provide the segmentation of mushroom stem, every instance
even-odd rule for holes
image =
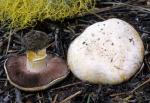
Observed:
[[[36,52],[32,51],[31,50],[27,52],[27,66],[28,66],[30,70],[28,71],[34,71],[32,72],[37,71],[35,72],[39,71],[36,69],[42,70],[43,67],[44,69],[46,65],[46,61],[45,61],[47,54],[46,53],[46,49],[43,49]]]
[[[40,50],[36,52],[29,50],[27,53],[27,59],[30,61],[35,61],[44,59],[47,55],[46,53],[46,49],[41,49],[43,50]]]

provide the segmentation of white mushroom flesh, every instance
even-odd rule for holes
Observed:
[[[69,48],[68,53],[68,63],[69,67],[75,76],[76,76],[81,79],[81,80],[99,84],[118,84],[123,82],[127,80],[135,74],[140,67],[142,63],[144,55],[144,48],[143,43],[138,33],[131,25],[124,21],[119,19],[113,18],[108,20],[101,22],[96,23],[92,25],[85,29],[85,31],[72,42]]]

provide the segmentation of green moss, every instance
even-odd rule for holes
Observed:
[[[76,15],[82,15],[82,13],[86,12],[93,8],[94,6],[94,0],[0,0],[0,21],[9,23],[9,28],[24,28],[28,26],[34,26],[36,23],[36,21],[42,21],[45,19],[49,19],[53,21],[63,21],[66,17],[71,18],[75,16]]]

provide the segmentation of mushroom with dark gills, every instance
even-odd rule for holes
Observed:
[[[138,33],[131,25],[124,21],[119,19],[113,18],[102,22],[98,22],[86,28],[85,31],[72,42],[68,50],[68,58],[67,56],[68,65],[73,74],[83,81],[87,81],[92,83],[101,84],[118,84],[128,80],[130,78],[138,71],[143,61],[144,55],[144,48],[143,43]]]
[[[22,90],[27,91],[36,91],[43,90],[56,83],[62,80],[68,75],[69,71],[67,65],[63,59],[57,56],[51,55],[47,55],[46,51],[46,47],[48,47],[51,41],[46,33],[39,31],[31,30],[33,31],[28,32],[23,38],[23,43],[27,49],[27,53],[25,54],[19,55],[15,55],[10,57],[5,61],[4,66],[7,77],[10,83],[16,87]]]

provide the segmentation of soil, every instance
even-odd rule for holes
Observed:
[[[96,0],[97,3],[96,6],[97,9],[90,13],[89,13],[84,16],[76,17],[71,19],[67,19],[62,22],[57,22],[46,20],[43,22],[38,22],[36,26],[27,28],[23,30],[17,31],[13,30],[9,30],[3,26],[0,27],[0,103],[150,103],[150,1],[148,0]],[[96,22],[103,21],[111,18],[119,18],[128,22],[135,27],[135,29],[139,32],[142,39],[144,43],[145,49],[145,55],[144,62],[139,72],[138,72],[128,81],[124,83],[117,85],[111,86],[113,85],[96,85],[85,82],[82,81],[73,76],[71,72],[66,79],[59,83],[43,91],[37,92],[25,92],[18,89],[13,86],[8,82],[3,66],[5,59],[13,54],[24,53],[26,49],[22,45],[22,38],[24,34],[32,29],[36,30],[40,30],[47,33],[55,41],[52,46],[47,49],[47,53],[52,53],[58,55],[62,57],[66,60],[67,50],[70,44],[76,37],[82,33],[85,28],[92,24]]]

